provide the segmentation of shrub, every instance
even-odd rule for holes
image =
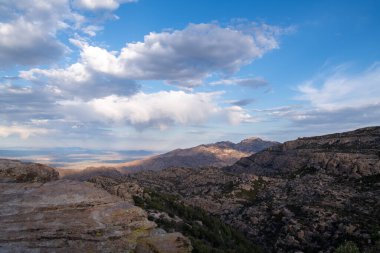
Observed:
[[[230,226],[224,223],[218,218],[207,213],[203,210],[197,207],[188,206],[183,203],[175,196],[154,191],[148,191],[150,198],[148,199],[134,198],[136,205],[146,209],[151,209],[167,213],[173,216],[177,216],[181,218],[182,222],[177,223],[173,221],[168,221],[164,219],[158,219],[154,221],[162,228],[168,231],[174,230],[182,233],[190,238],[194,249],[193,252],[212,253],[231,253],[235,252],[244,253],[249,253],[260,252],[258,247],[245,238],[245,236]]]
[[[338,247],[335,251],[334,253],[359,253],[359,250],[355,243],[350,241],[348,241]]]

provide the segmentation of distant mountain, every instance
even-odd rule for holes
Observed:
[[[262,150],[279,144],[278,142],[266,141],[259,138],[248,138],[236,144],[228,141],[216,142],[218,143],[201,145],[186,149],[177,149],[163,154],[140,160],[124,163],[121,169],[125,171],[158,170],[173,167],[179,167],[196,168],[212,166],[215,167],[222,167],[231,165],[243,157],[251,155]]]

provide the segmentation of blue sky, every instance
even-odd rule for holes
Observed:
[[[35,148],[74,147],[117,150],[146,150],[161,151],[224,140],[238,141],[250,135],[280,141],[284,141],[299,137],[350,130],[361,127],[380,124],[380,28],[380,1],[186,1],[70,0],[11,1],[0,1],[0,148]]]

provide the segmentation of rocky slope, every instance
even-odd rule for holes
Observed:
[[[186,170],[180,171],[177,177],[170,172],[178,172],[173,168],[154,173],[148,172],[142,174],[150,176],[146,181],[140,180],[133,182],[133,180],[118,179],[114,179],[105,177],[96,177],[89,180],[99,187],[105,189],[112,194],[116,195],[124,199],[128,199],[133,198],[136,204],[147,211],[149,219],[156,222],[160,228],[170,232],[180,232],[190,239],[194,250],[193,252],[229,252],[250,253],[261,252],[257,246],[246,238],[241,232],[226,224],[222,220],[216,216],[209,215],[208,211],[200,209],[194,205],[192,206],[183,199],[173,195],[175,187],[169,187],[169,192],[159,188],[162,179],[169,184],[174,183],[162,178],[159,180],[160,184],[151,184],[155,181],[152,176],[167,172],[177,185],[177,180],[183,179],[181,176],[185,175]],[[189,173],[194,173],[198,169],[187,169]],[[217,176],[220,171],[219,169],[215,169]]]
[[[241,160],[234,165],[223,169],[209,168],[197,169],[173,168],[155,172],[149,171],[132,174],[118,184],[135,184],[143,187],[145,191],[153,191],[175,195],[180,203],[201,208],[244,233],[249,239],[269,252],[332,252],[345,241],[354,241],[363,252],[380,252],[380,127],[372,127],[345,133],[298,139],[263,151]]]
[[[102,166],[100,167],[88,167],[84,169],[65,169],[61,168],[56,170],[60,173],[59,174],[60,178],[65,179],[82,181],[86,181],[94,177],[101,176],[103,176],[113,178],[118,178],[123,177],[123,174],[117,169],[113,167],[106,167]]]
[[[184,149],[177,149],[164,154],[159,155],[149,158],[137,161],[130,162],[123,165],[123,169],[127,171],[156,170],[160,170],[172,167],[181,167],[196,168],[212,166],[217,167],[222,167],[233,164],[241,158],[245,157],[269,147],[280,144],[278,142],[266,141],[259,138],[250,138],[244,140],[237,144],[226,141],[212,144],[200,145],[192,148]]]
[[[179,233],[166,233],[161,230],[156,229],[156,224],[148,220],[146,212],[142,209],[134,205],[131,198],[120,198],[94,186],[94,184],[67,180],[57,180],[58,173],[46,166],[7,160],[0,160],[0,220],[0,252],[138,252],[142,253],[155,252],[191,252],[191,245],[189,240]]]
[[[310,169],[321,170],[338,176],[345,175],[351,177],[358,178],[379,173],[380,169],[380,163],[379,159],[380,153],[380,127],[368,127],[349,132],[332,134],[323,136],[303,138],[287,142],[281,145],[275,146],[257,154],[242,159],[232,166],[225,169],[230,172],[249,172],[258,175],[278,175],[296,173],[301,169]]]
[[[45,182],[53,180],[57,180],[60,174],[54,169],[45,165],[33,163],[25,163],[15,160],[0,159],[0,183],[7,182]]]

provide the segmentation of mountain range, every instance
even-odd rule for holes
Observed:
[[[211,166],[220,167],[231,165],[243,157],[246,157],[269,147],[280,144],[277,142],[263,140],[259,138],[253,137],[251,138],[245,139],[238,143],[224,141],[211,144],[207,144],[185,149],[178,149],[162,154],[143,159],[133,161],[114,165],[111,167],[90,167],[83,169],[59,169],[60,175],[65,178],[72,179],[87,180],[95,176],[108,176],[115,177],[121,174],[123,174],[145,170],[152,170],[154,171],[172,167],[177,167],[198,168]]]
[[[210,166],[221,167],[231,165],[240,159],[267,148],[279,144],[278,142],[268,141],[253,137],[243,140],[236,144],[228,141],[224,141],[211,144],[207,144],[185,149],[177,149],[163,154],[140,160],[130,162],[123,164],[122,169],[126,171],[155,170],[160,170],[172,167],[178,167],[197,168]]]

